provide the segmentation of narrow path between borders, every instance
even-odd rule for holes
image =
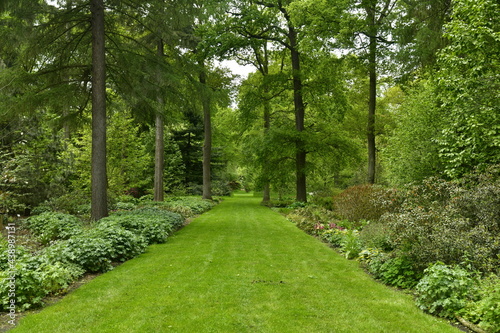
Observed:
[[[359,268],[357,262],[345,260],[337,253],[312,237],[305,234],[277,213],[259,205],[260,199],[242,195],[229,198],[212,210],[202,215],[170,238],[166,244],[151,246],[146,253],[89,282],[57,303],[36,314],[23,318],[18,327],[10,332],[62,332],[66,333],[87,332],[140,333],[161,332],[299,332],[416,332],[460,332],[445,322],[424,314],[417,309],[410,296],[386,287],[374,281]]]

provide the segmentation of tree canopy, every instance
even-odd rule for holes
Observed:
[[[307,201],[313,192],[331,196],[335,189],[366,182],[400,186],[436,175],[453,179],[500,162],[499,58],[500,50],[498,3],[493,0],[436,0],[414,1],[378,0],[321,0],[135,1],[62,0],[58,1],[1,1],[0,32],[4,42],[0,48],[0,145],[1,165],[0,192],[4,212],[28,210],[61,196],[79,193],[79,197],[92,197],[92,215],[95,220],[107,215],[107,203],[122,194],[151,195],[162,201],[164,193],[191,193],[209,198],[240,188],[262,191],[265,202],[273,196],[292,196],[298,201]],[[248,77],[236,78],[223,64],[226,59],[255,68]]]

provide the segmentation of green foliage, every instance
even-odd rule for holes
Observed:
[[[375,222],[370,222],[364,226],[360,233],[360,238],[362,243],[365,248],[376,248],[381,250],[385,252],[390,252],[393,248],[389,234],[389,230],[388,226],[384,223],[379,221]]]
[[[114,207],[115,209],[120,210],[132,210],[136,208],[136,204],[135,204],[131,202],[117,202]]]
[[[142,208],[130,211],[119,211],[106,218],[99,220],[97,225],[104,228],[114,226],[119,226],[125,229],[136,233],[144,237],[148,244],[158,243],[162,243],[166,242],[168,236],[173,230],[177,230],[184,222],[181,216],[178,214],[151,207],[152,208]]]
[[[497,101],[500,82],[500,58],[500,45],[498,41],[500,30],[500,21],[498,17],[499,5],[496,0],[455,0],[453,6],[453,13],[450,21],[444,26],[449,44],[440,52],[438,62],[440,68],[437,72],[436,79],[441,112],[444,122],[441,135],[437,138],[440,148],[439,153],[444,165],[446,174],[452,178],[457,178],[472,171],[476,167],[482,167],[500,163],[500,156],[498,152],[500,145],[500,107]]]
[[[479,300],[471,301],[466,307],[464,316],[471,321],[478,324],[479,327],[489,332],[495,333],[500,332],[500,277],[493,275],[482,280],[477,288]]]
[[[412,182],[420,182],[429,177],[440,173],[443,169],[442,163],[439,156],[439,146],[435,139],[440,135],[444,119],[438,111],[435,89],[431,83],[425,80],[421,80],[414,83],[405,96],[401,104],[394,108],[395,120],[395,126],[389,134],[385,145],[381,150],[381,162],[386,172],[386,176],[391,184],[402,185]]]
[[[76,217],[68,214],[51,212],[46,212],[39,215],[31,217],[26,220],[26,223],[29,228],[38,238],[42,244],[47,244],[52,241],[60,239],[67,239],[74,235],[81,234],[83,225],[81,221]]]
[[[312,235],[317,234],[317,230],[321,230],[324,229],[324,225],[328,225],[331,223],[337,222],[337,218],[332,212],[317,206],[309,205],[302,208],[298,208],[293,210],[287,216],[288,219],[295,223],[297,227],[307,233]],[[299,206],[303,205],[296,203],[292,205]]]
[[[344,234],[341,243],[341,250],[345,255],[346,259],[354,259],[358,257],[362,249],[362,245],[359,236],[359,232],[356,230],[347,230]]]
[[[346,229],[336,228],[331,228],[327,229],[324,229],[315,231],[319,234],[320,239],[321,239],[329,244],[334,247],[340,248],[343,244],[344,238],[346,233]]]
[[[123,115],[128,111],[121,109],[125,107],[117,102],[115,106],[119,108],[110,114],[110,119],[108,127],[108,149],[107,168],[109,183],[109,192],[116,194],[122,194],[132,188],[139,188],[141,189],[150,185],[152,177],[147,175],[152,175],[151,158],[147,152],[144,140],[140,135],[138,126],[129,115]],[[73,162],[72,169],[76,176],[72,180],[72,185],[73,189],[90,193],[90,176],[91,146],[92,140],[90,127],[85,127],[73,138],[69,145],[68,149],[65,153],[65,157]]]
[[[432,314],[444,317],[451,318],[466,306],[467,298],[474,293],[474,281],[470,273],[463,269],[457,266],[454,267],[438,262],[423,271],[425,274],[416,287],[417,294],[416,303],[421,309]]]
[[[470,264],[476,269],[483,271],[494,271],[498,268],[499,221],[500,211],[496,208],[500,199],[500,181],[494,177],[486,177],[474,182],[469,182],[465,187],[455,182],[447,182],[434,179],[429,179],[421,185],[408,188],[405,192],[405,202],[399,211],[386,214],[382,219],[382,223],[386,224],[390,231],[391,244],[411,258],[416,266],[422,269],[432,263],[440,260],[448,264],[459,264],[466,260],[471,260]]]
[[[0,307],[2,311],[8,311],[9,302],[12,295],[10,278],[15,276],[15,292],[16,306],[18,310],[24,310],[43,305],[42,300],[46,295],[63,291],[74,281],[85,272],[79,267],[71,264],[65,264],[58,262],[53,262],[44,256],[39,256],[35,257],[28,254],[17,256],[14,269],[0,271],[0,297],[2,301]]]
[[[10,202],[9,206],[1,209],[8,210],[12,213],[24,213],[24,208],[31,208],[60,193],[64,193],[71,173],[69,164],[60,155],[64,148],[61,133],[52,129],[51,116],[45,111],[29,117],[13,117],[7,124],[1,123],[2,129],[2,140],[0,147],[0,193]],[[7,206],[7,201],[2,204]]]
[[[111,241],[104,239],[92,232],[89,232],[73,237],[67,240],[59,241],[44,249],[43,252],[52,262],[60,262],[64,264],[75,264],[82,268],[88,272],[105,272],[112,269],[111,260],[114,252]]]
[[[386,257],[379,257],[372,262],[369,266],[371,271],[375,276],[386,284],[401,288],[412,288],[416,286],[421,277],[421,273],[414,266],[408,257],[404,256],[389,257],[385,256]]]
[[[110,242],[110,244],[112,251],[110,258],[113,261],[125,261],[133,258],[144,252],[147,246],[146,239],[141,235],[136,234],[131,231],[125,229],[118,226],[99,225],[90,231],[91,234]]]
[[[32,212],[34,214],[40,214],[44,212],[49,212],[53,211],[58,212],[75,215],[80,215],[87,214],[90,210],[90,204],[89,197],[88,193],[81,191],[72,191],[72,192],[56,197],[52,197],[33,209]]]
[[[166,198],[163,202],[152,201],[148,201],[144,199],[141,202],[147,207],[155,207],[175,213],[179,214],[185,218],[192,217],[192,216],[201,214],[211,209],[215,204],[213,201],[207,200],[197,197],[188,196],[186,197],[170,197]]]

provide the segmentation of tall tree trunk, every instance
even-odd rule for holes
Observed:
[[[108,215],[107,198],[107,181],[106,158],[106,74],[105,51],[104,9],[103,0],[91,0],[92,50],[92,146],[91,177],[92,196],[91,201],[91,219],[98,220]]]
[[[268,55],[267,44],[264,44],[263,57],[258,56],[258,51],[255,51],[258,59],[260,59],[260,70],[263,77],[264,109],[264,136],[268,136],[271,124],[271,103],[270,89],[267,80],[269,73],[269,59]],[[266,156],[264,156],[263,166],[263,176],[264,180],[263,193],[263,202],[269,202],[271,198],[270,197],[270,175],[269,177],[270,170],[269,155],[266,150]]]
[[[164,118],[163,111],[164,101],[161,95],[161,89],[158,89],[158,94],[157,98],[158,104],[158,108],[155,120],[155,163],[154,186],[154,201],[164,201],[164,186],[163,182],[164,170]],[[162,61],[164,53],[164,45],[162,40],[159,40],[157,50],[158,61]],[[158,74],[158,85],[161,86],[162,79],[161,78],[161,69],[159,65],[157,76]]]
[[[203,111],[204,121],[204,134],[203,157],[203,199],[212,199],[211,186],[211,159],[212,139],[211,116],[210,101],[210,97],[206,83],[206,75],[204,63],[200,63],[201,69],[199,80],[202,86],[202,95],[201,93]]]
[[[368,16],[368,21],[370,26],[369,31],[369,88],[369,101],[368,114],[367,133],[368,155],[368,178],[367,180],[369,184],[374,184],[376,175],[376,146],[375,139],[376,135],[375,130],[376,96],[377,84],[377,75],[376,70],[377,66],[376,62],[377,42],[377,37],[376,39],[377,32],[375,14],[375,9],[371,7],[366,8]]]
[[[270,202],[270,188],[269,165],[269,156],[266,155],[263,162],[264,183],[263,194],[263,202]],[[270,101],[268,98],[268,90],[267,84],[264,88],[265,97],[264,106],[264,135],[268,135],[270,127],[270,116],[271,110]]]
[[[296,129],[299,133],[299,137],[296,142],[296,200],[302,202],[307,202],[306,181],[306,174],[305,170],[306,164],[306,153],[303,140],[300,135],[304,130],[305,106],[303,99],[302,90],[301,66],[300,61],[300,54],[298,50],[297,39],[297,33],[294,27],[289,22],[289,36],[292,68],[293,88],[295,115]]]

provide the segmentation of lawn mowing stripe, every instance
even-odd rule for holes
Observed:
[[[375,282],[361,270],[356,262],[346,260],[324,244],[304,233],[278,214],[259,204],[259,199],[246,196],[227,198],[222,204],[196,219],[169,239],[167,243],[149,247],[147,252],[86,284],[57,303],[36,314],[27,316],[13,332],[274,332],[459,332],[446,323],[420,312],[413,303],[411,297]]]

